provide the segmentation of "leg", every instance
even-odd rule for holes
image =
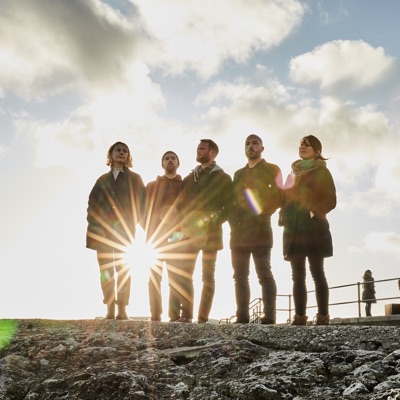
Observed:
[[[179,286],[180,298],[182,313],[181,318],[188,320],[192,320],[193,318],[194,292],[193,277],[196,261],[200,250],[188,249],[187,252],[182,253],[182,265],[179,272]]]
[[[124,261],[124,253],[117,253],[116,258],[116,266],[115,268],[117,272],[117,298],[116,303],[118,306],[118,313],[116,319],[128,319],[126,311],[126,307],[129,303],[130,296],[131,280],[130,270],[128,265]]]
[[[320,257],[309,257],[310,271],[314,281],[316,294],[316,298],[318,310],[318,314],[325,315],[329,315],[329,289],[324,270],[324,259]]]
[[[153,321],[161,321],[162,307],[161,285],[162,277],[162,260],[157,260],[156,264],[150,268],[149,277],[148,290],[149,288],[149,296],[151,319]]]
[[[372,316],[371,313],[371,304],[373,303],[367,302],[365,306],[366,316]]]
[[[114,254],[110,248],[109,252],[97,252],[97,257],[100,270],[100,279],[101,287],[103,294],[103,303],[107,305],[107,312],[106,319],[114,319],[115,315],[115,295],[114,260]]]
[[[250,284],[249,286],[250,252],[249,250],[241,248],[231,248],[231,255],[232,265],[234,272],[233,276],[235,285],[235,294],[237,307],[236,312],[237,322],[242,323],[249,323]]]
[[[292,259],[291,264],[292,273],[293,289],[293,296],[295,308],[295,313],[299,316],[305,316],[306,312],[307,299],[306,276],[305,261],[305,257],[300,257],[298,258]]]
[[[170,321],[175,321],[180,318],[181,310],[181,304],[179,282],[179,273],[180,269],[178,260],[171,260],[166,263],[169,285],[169,299],[168,314]]]
[[[199,309],[198,314],[198,323],[207,322],[211,309],[215,291],[215,270],[217,254],[217,251],[204,251],[203,249],[202,254],[202,290]]]
[[[263,298],[264,315],[262,318],[262,322],[267,323],[275,323],[276,319],[276,301],[277,289],[275,280],[272,271],[270,262],[271,248],[260,247],[253,250],[253,258],[258,279],[262,289],[262,300]]]

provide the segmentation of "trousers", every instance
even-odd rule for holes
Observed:
[[[107,251],[97,251],[97,258],[100,270],[100,281],[103,294],[103,303],[108,305],[114,303],[124,306],[129,305],[131,282],[130,270],[124,259],[124,254],[116,251],[111,248]],[[115,271],[117,274],[117,279],[115,279]]]
[[[258,280],[262,290],[263,311],[267,319],[276,320],[276,301],[277,289],[275,280],[272,272],[270,260],[271,248],[262,246],[254,247],[249,247],[239,247],[231,248],[231,253],[232,265],[234,273],[233,277],[235,285],[236,308],[236,318],[242,322],[249,322],[250,286],[249,282],[250,266],[250,259],[252,255]]]

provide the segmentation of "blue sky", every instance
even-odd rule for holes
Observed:
[[[180,1],[176,0],[86,1],[3,0],[0,7],[0,180],[3,190],[0,211],[0,249],[3,277],[0,281],[0,317],[89,318],[103,313],[95,254],[84,248],[85,240],[87,196],[96,178],[107,169],[104,156],[111,143],[121,139],[131,147],[135,169],[146,183],[161,174],[160,157],[168,149],[176,150],[181,160],[180,172],[184,177],[195,165],[195,150],[200,138],[213,138],[220,145],[219,164],[230,174],[245,164],[244,141],[248,134],[256,133],[263,137],[265,146],[264,157],[280,166],[285,177],[290,171],[290,165],[298,156],[298,143],[303,136],[312,133],[320,138],[337,187],[338,207],[328,215],[334,240],[334,256],[325,263],[330,287],[360,281],[364,269],[371,269],[376,280],[400,277],[399,186],[400,93],[399,32],[400,3],[396,0],[308,1],[226,0]],[[219,254],[216,296],[211,317],[220,318],[234,314],[235,307],[228,241],[230,228],[224,224],[225,249]],[[130,315],[148,314],[146,286],[147,268],[139,258],[133,267],[133,287]],[[274,218],[273,269],[281,295],[291,292],[290,266],[281,257],[281,231]],[[377,297],[398,296],[397,284],[391,282],[377,285]],[[332,309],[333,316],[357,314],[356,306]],[[336,290],[331,295],[333,302],[348,301],[346,293]],[[253,298],[261,295],[254,272],[251,277]],[[384,314],[383,302],[375,306],[376,313]],[[200,279],[198,267],[195,278]]]

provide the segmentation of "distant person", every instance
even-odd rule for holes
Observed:
[[[264,150],[263,141],[259,136],[252,134],[246,138],[244,148],[245,154],[248,160],[246,166],[236,171],[233,180],[233,186],[234,192],[232,209],[229,218],[229,222],[231,230],[230,242],[232,266],[234,274],[236,305],[236,323],[249,323],[250,287],[249,283],[250,265],[250,257],[254,259],[255,268],[262,291],[263,313],[260,318],[262,324],[276,324],[276,301],[277,289],[270,262],[273,239],[271,224],[271,216],[281,205],[281,198],[282,178],[280,168],[276,165],[267,162],[262,156]]]
[[[316,316],[316,325],[328,325],[330,320],[329,311],[329,290],[324,268],[324,258],[333,256],[332,239],[326,214],[336,207],[336,190],[332,176],[326,165],[326,160],[322,155],[322,146],[320,140],[311,134],[301,139],[299,149],[299,159],[292,163],[292,172],[285,183],[284,198],[284,205],[281,210],[279,224],[284,227],[283,236],[283,258],[291,263],[293,286],[293,295],[295,310],[293,325],[306,325],[308,318],[306,314],[307,299],[306,276],[306,258],[308,258],[309,268],[314,281],[318,312]]]
[[[176,271],[179,261],[177,250],[175,243],[179,241],[178,233],[179,219],[177,208],[177,201],[182,189],[182,178],[177,172],[180,164],[178,156],[174,151],[166,151],[161,158],[161,164],[165,174],[157,177],[155,181],[149,182],[146,187],[146,202],[144,219],[145,219],[144,227],[146,234],[147,242],[151,244],[158,252],[158,259],[155,265],[150,267],[149,290],[150,308],[152,321],[161,321],[162,309],[162,304],[161,287],[163,264],[165,261],[169,283],[169,304],[168,313],[170,321],[177,321],[180,317],[180,300],[178,283],[179,281]]]
[[[223,234],[222,225],[227,219],[232,190],[232,179],[215,161],[219,151],[218,145],[212,139],[201,139],[198,145],[196,161],[200,163],[192,171],[189,175],[184,178],[181,204],[183,220],[183,231],[185,238],[185,265],[182,272],[182,315],[178,322],[192,322],[194,296],[193,275],[198,254],[202,251],[202,289],[197,318],[197,323],[206,323],[209,318],[215,291],[215,273],[217,252],[223,248]]]
[[[129,305],[131,281],[130,271],[125,259],[125,251],[133,242],[136,230],[136,226],[143,210],[145,189],[141,176],[129,169],[132,165],[132,158],[128,146],[121,142],[116,142],[108,149],[106,165],[110,166],[110,171],[99,177],[89,195],[87,214],[88,225],[86,247],[97,251],[97,257],[100,270],[100,279],[103,296],[103,303],[107,305],[106,319],[117,319],[121,320],[128,319],[125,306]],[[115,304],[118,304],[118,313],[115,317]],[[114,276],[116,271],[117,275],[116,283]]]
[[[365,312],[367,317],[372,316],[371,313],[371,309],[372,303],[376,303],[375,290],[375,285],[371,270],[367,270],[364,272],[363,279],[363,283],[362,300],[365,304]]]

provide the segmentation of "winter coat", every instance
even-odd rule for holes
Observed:
[[[376,303],[375,288],[374,279],[371,274],[370,276],[364,276],[363,282],[362,287],[363,285],[362,297],[362,301],[365,303]]]
[[[143,228],[145,228],[147,240],[157,245],[168,242],[168,238],[174,240],[177,232],[179,231],[180,219],[178,211],[178,202],[182,189],[182,178],[179,174],[173,178],[169,178],[165,176],[158,176],[155,181],[149,182],[146,187],[146,197]]]
[[[105,249],[109,246],[120,251],[131,243],[135,236],[136,230],[136,226],[143,211],[145,192],[145,188],[141,176],[125,167],[118,175],[115,181],[112,171],[102,175],[97,180],[89,195],[87,214],[87,219],[88,223],[86,241],[86,247],[92,249],[100,251]]]
[[[185,239],[190,239],[190,243],[195,247],[210,251],[222,250],[223,246],[222,224],[227,220],[232,194],[232,178],[220,168],[216,163],[209,173],[203,172],[199,164],[190,174],[184,178],[182,194],[179,209],[182,216],[182,229]]]
[[[233,202],[229,218],[229,222],[231,230],[230,243],[230,248],[239,247],[255,247],[264,246],[272,248],[273,244],[273,235],[271,225],[271,215],[282,205],[282,178],[280,169],[277,165],[269,163],[263,159],[252,168],[248,168],[248,164],[235,172],[233,180],[233,192],[234,190]]]
[[[285,260],[289,261],[293,258],[298,257],[308,257],[312,256],[323,257],[329,257],[333,255],[333,250],[332,239],[326,214],[336,207],[336,191],[332,176],[326,166],[322,166],[308,172],[300,177],[295,177],[293,184],[290,188],[285,183],[284,198],[284,205],[281,210],[280,215],[280,225],[284,225],[283,238],[283,253]]]

